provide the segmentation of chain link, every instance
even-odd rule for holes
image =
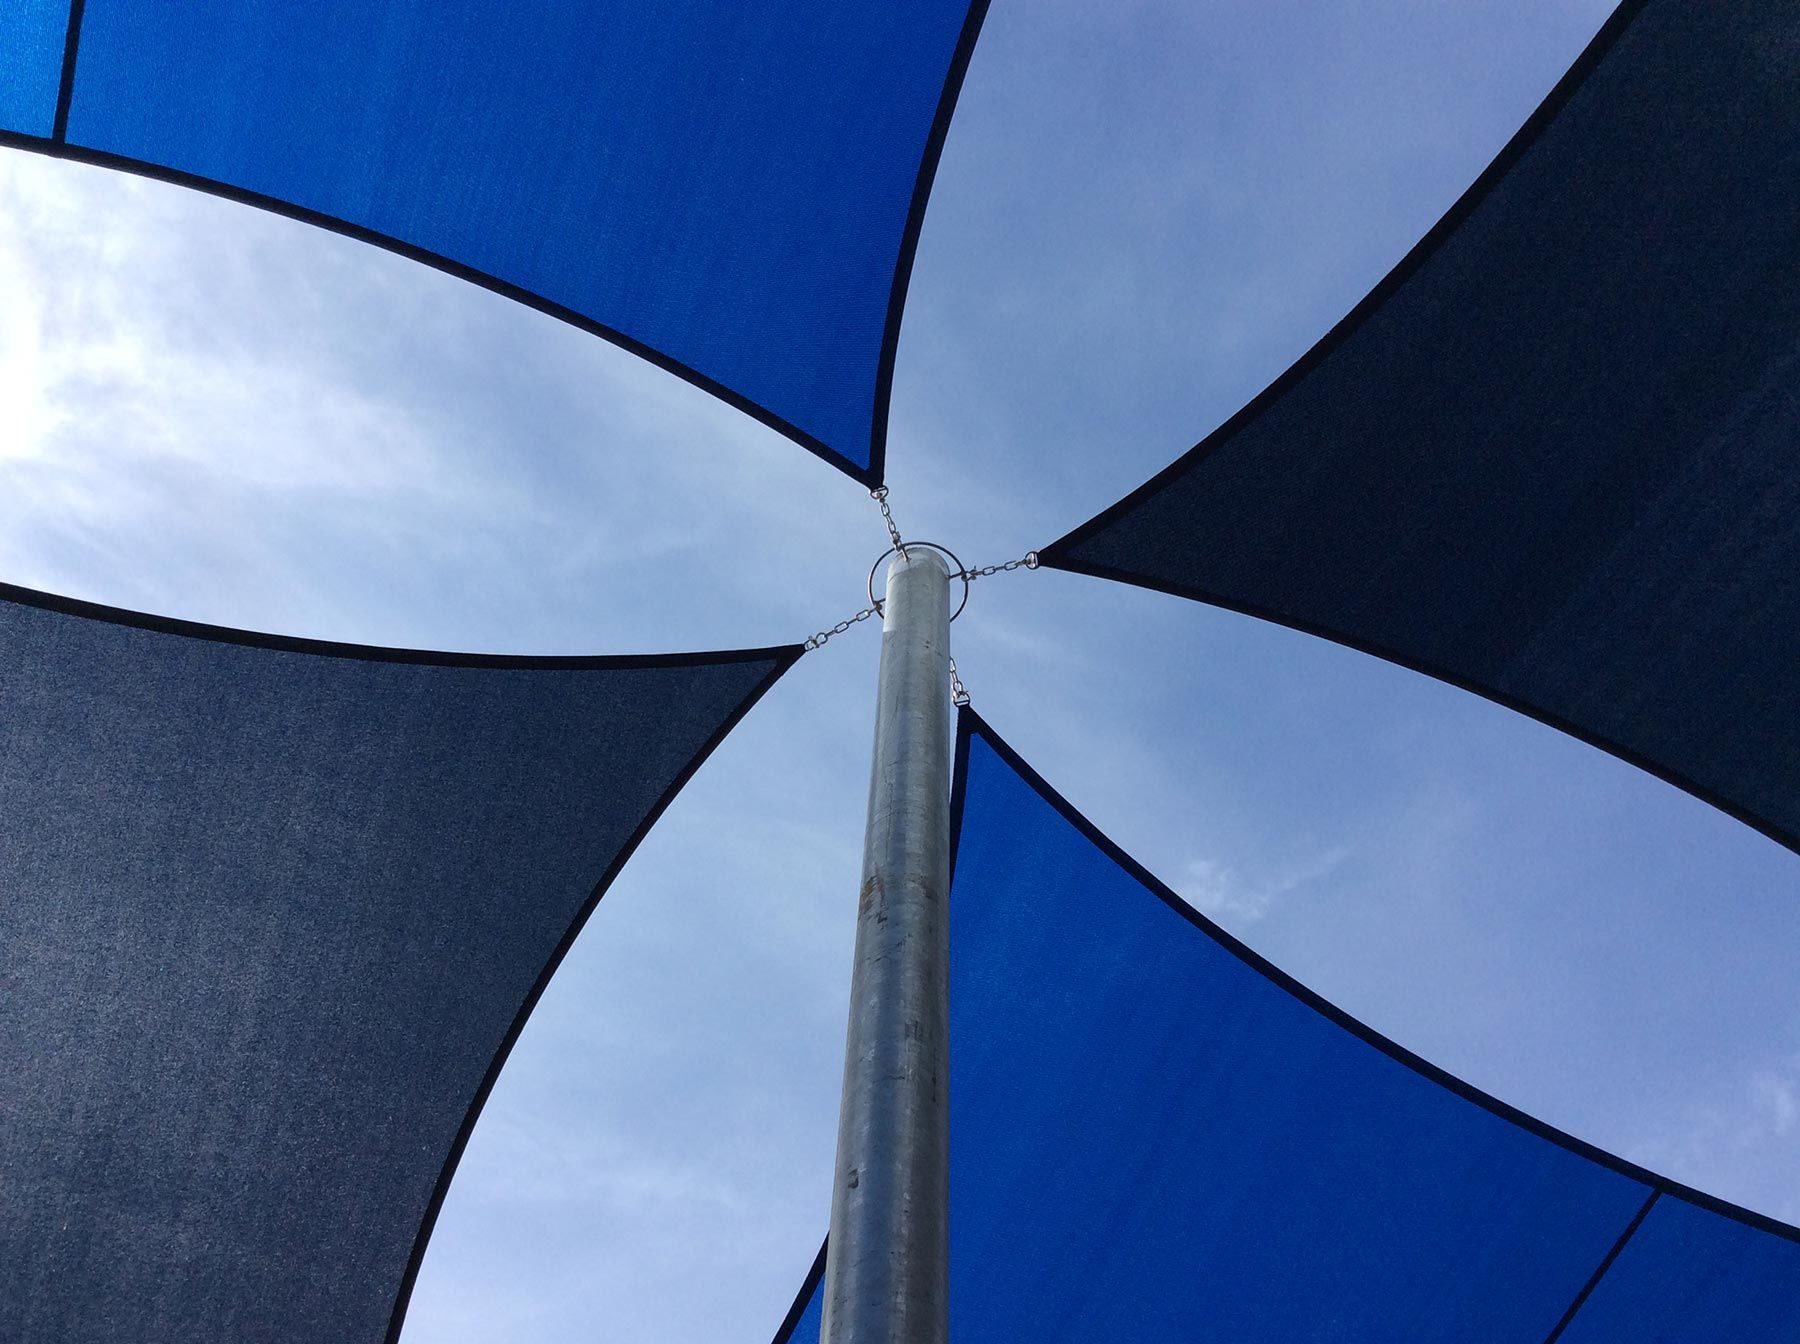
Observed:
[[[1004,563],[959,570],[950,577],[961,579],[968,583],[980,578],[1013,571],[1022,568],[1034,570],[1040,566],[1037,552],[1031,551],[1021,557]],[[826,630],[818,631],[804,642],[804,650],[811,651],[821,647],[834,637],[847,631],[855,625],[882,613],[881,602],[876,602]],[[878,505],[895,549],[905,555],[905,547],[888,505],[886,486],[869,491]],[[953,700],[958,706],[969,703],[968,691],[957,673],[954,658],[950,658],[950,668]]]
[[[970,695],[960,676],[955,659],[952,655],[948,661],[949,665],[950,683],[953,704],[959,707],[968,705],[970,701]]]
[[[854,626],[880,613],[879,606],[870,606],[830,628],[816,633],[804,642],[803,649],[810,651],[823,647],[831,638],[846,632]]]
[[[902,557],[906,557],[906,548],[888,502],[888,487],[882,486],[869,491],[870,498],[876,502],[887,530],[890,536],[893,547]]]
[[[1000,564],[994,564],[961,571],[957,576],[968,582],[984,577],[1013,571],[1022,568],[1034,570],[1040,566],[1037,551],[1029,551],[1022,557]]]

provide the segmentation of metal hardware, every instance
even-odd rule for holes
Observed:
[[[870,496],[877,504],[892,542],[892,549],[905,557],[906,548],[888,503],[889,490],[885,485],[869,491]]]
[[[970,695],[960,676],[954,656],[948,659],[952,704],[960,708],[970,703]]]
[[[1034,570],[1039,567],[1038,552],[1029,550],[1023,557],[1001,564],[988,565],[972,570],[964,570],[957,576],[968,582],[984,577],[1013,571],[1022,568]]]
[[[945,558],[952,567],[948,569],[948,576],[963,579],[964,585],[960,599],[948,618],[953,621],[960,615],[968,600],[968,581],[964,574],[962,563],[958,557],[946,547],[936,543],[915,541],[909,544],[909,550],[923,549],[936,552]],[[883,603],[874,594],[874,577],[882,562],[896,553],[896,549],[891,549],[877,558],[868,573],[867,590],[870,602],[879,612]],[[902,550],[898,552],[902,558],[908,558],[908,550]]]
[[[822,647],[834,636],[844,633],[857,624],[879,614],[881,609],[877,606],[871,606],[825,630],[815,633],[804,642],[804,650],[811,651]]]

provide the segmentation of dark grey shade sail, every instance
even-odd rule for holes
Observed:
[[[1251,404],[1144,487],[1044,551],[1045,563],[1214,603],[1331,638],[1471,689],[1603,747],[1712,802],[1792,848],[1800,845],[1800,190],[1800,0],[1652,0],[1622,6],[1558,88],[1475,186],[1364,303]]]
[[[520,658],[397,652],[256,636],[143,618],[0,586],[0,1338],[12,1344],[169,1341],[377,1341],[397,1335],[410,1286],[453,1167],[503,1059],[561,956],[636,843],[708,753],[799,654],[797,647],[664,657]]]

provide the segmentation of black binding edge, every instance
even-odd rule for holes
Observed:
[[[363,661],[451,667],[531,670],[618,670],[721,665],[774,660],[784,671],[805,651],[800,644],[765,648],[665,654],[557,655],[484,654],[380,647],[263,633],[188,621],[112,607],[0,582],[0,600],[71,616],[180,637],[267,650]]]
[[[813,1296],[820,1288],[826,1268],[828,1241],[823,1242],[811,1267],[785,1318],[772,1340],[772,1344],[790,1344],[793,1334]]]
[[[1110,567],[1075,561],[1042,561],[1044,565],[1087,576],[1114,581],[1202,603],[1281,626],[1387,662],[1480,697],[1606,753],[1699,800],[1787,849],[1800,852],[1800,835],[1758,815],[1677,770],[1539,706],[1436,665],[1389,648],[1283,612],[1199,588],[1160,581]]]
[[[69,111],[73,93],[76,64],[85,0],[71,0],[66,31],[64,52],[53,122],[52,139],[60,144],[65,140]]]
[[[680,771],[615,856],[560,940],[525,998],[474,1095],[434,1187],[397,1292],[386,1340],[387,1344],[398,1344],[410,1298],[434,1227],[458,1165],[483,1108],[513,1048],[546,988],[599,902],[644,839],[684,787],[728,735],[801,655],[800,646],[779,651],[777,662]]]
[[[1702,1192],[1618,1157],[1523,1112],[1426,1061],[1324,999],[1206,918],[1124,851],[1045,780],[969,706],[959,710],[957,772],[954,787],[958,808],[952,815],[959,832],[962,819],[960,804],[966,790],[967,740],[976,734],[1028,785],[1086,839],[1167,906],[1241,962],[1324,1017],[1407,1068],[1494,1115],[1643,1186],[1766,1233],[1800,1244],[1800,1228]]]
[[[971,740],[976,729],[984,730],[983,734],[999,745],[999,739],[969,703],[957,706],[958,711],[950,810],[950,842],[949,869],[951,888],[953,894],[966,804],[968,764]],[[1002,743],[1001,749],[1010,752]]]
[[[804,448],[868,488],[879,486],[879,471],[857,465],[822,440],[721,383],[625,333],[517,285],[399,239],[299,205],[183,171],[107,152],[0,128],[0,145],[40,153],[51,157],[124,172],[188,188],[305,223],[383,249],[468,282],[597,336],[701,389]]]
[[[1641,1225],[1662,1193],[1661,1189],[1654,1189],[1585,1284],[1562,1317],[1546,1338],[1545,1344],[1556,1344],[1575,1317]]]
[[[884,476],[892,385],[905,303],[929,197],[958,99],[991,0],[976,0],[971,4],[951,62],[920,165],[896,263],[879,358],[871,430],[869,480],[863,482],[872,488],[881,485]]]
[[[1529,151],[1650,0],[1623,0],[1542,102],[1476,180],[1396,266],[1324,336],[1253,399],[1191,449],[1113,505],[1038,552],[1041,563],[1081,573],[1094,573],[1068,554],[1199,464],[1289,391],[1349,339],[1402,286],[1423,267],[1448,239],[1486,200],[1518,161]]]

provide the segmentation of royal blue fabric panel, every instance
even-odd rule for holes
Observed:
[[[1800,0],[1655,0],[1627,5],[1508,152],[1435,233],[1345,323],[1255,402],[1149,485],[1045,551],[1049,563],[1246,610],[1361,647],[1491,696],[1602,745],[1707,798],[1787,844],[1800,846],[1800,303],[1800,95]]]
[[[1176,909],[1066,819],[979,734],[971,740],[952,899],[953,1330],[959,1339],[1452,1341],[1543,1340],[1646,1198],[1645,1186],[1527,1130],[1419,1072],[1322,1014]]]
[[[1316,998],[1195,913],[1097,833],[969,710],[961,715],[956,859],[951,900],[951,1339],[1137,1344],[1218,1339],[1246,1344],[1545,1343],[1563,1326],[1566,1344],[1757,1344],[1800,1337],[1800,1231],[1692,1204],[1673,1184],[1560,1134],[1428,1066]],[[809,1280],[776,1344],[816,1344],[823,1293]]]
[[[1800,1339],[1800,1243],[1665,1195],[1656,1204],[1573,1319],[1559,1344],[1779,1344]]]
[[[402,242],[499,280],[615,332],[746,401],[859,471],[870,469],[890,302],[917,181],[970,8],[966,0],[844,5],[822,0],[681,0],[651,6],[626,0],[321,0],[87,0],[67,135],[71,147],[114,154],[263,195]]]
[[[49,136],[53,129],[62,68],[69,13],[69,0],[9,0],[0,17],[0,129],[36,136]]]
[[[821,1339],[822,1325],[823,1281],[815,1281],[803,1290],[805,1301],[797,1320],[791,1326],[775,1337],[774,1344],[818,1344]]]
[[[327,646],[281,646],[131,624],[9,589],[0,600],[0,1340],[52,1344],[110,1341],[382,1341],[396,1324],[447,1168],[528,1006],[609,878],[680,782],[797,651],[618,660],[402,659]]]

